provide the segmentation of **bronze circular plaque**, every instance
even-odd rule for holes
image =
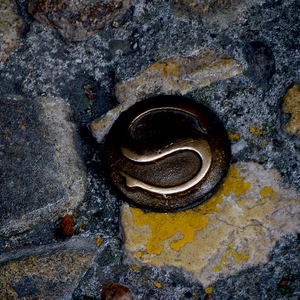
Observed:
[[[217,116],[207,107],[199,103],[180,96],[160,96],[139,102],[120,115],[112,127],[107,137],[106,145],[110,175],[117,188],[126,196],[127,200],[136,206],[151,210],[164,212],[171,211],[176,211],[193,207],[204,201],[212,195],[226,174],[230,160],[230,143],[226,130]]]

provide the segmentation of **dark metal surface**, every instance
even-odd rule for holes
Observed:
[[[126,197],[128,201],[137,206],[154,211],[176,211],[193,207],[207,199],[215,190],[226,174],[230,159],[230,144],[226,130],[216,115],[207,107],[197,102],[178,96],[160,96],[137,103],[121,115],[114,124],[108,135],[106,143],[109,168],[112,180],[116,186]]]

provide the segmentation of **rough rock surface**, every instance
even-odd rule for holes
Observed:
[[[227,277],[245,269],[267,262],[270,257],[270,253],[276,242],[282,236],[299,232],[300,228],[300,208],[299,203],[300,197],[294,190],[285,190],[279,188],[281,180],[279,173],[275,170],[265,170],[257,164],[249,163],[240,163],[232,166],[227,177],[216,195],[197,208],[183,212],[171,214],[153,213],[145,213],[137,208],[131,208],[127,205],[123,205],[121,216],[126,238],[124,247],[130,257],[140,263],[146,263],[161,266],[165,264],[181,267],[195,276],[205,286],[209,286],[219,278]]]
[[[0,51],[0,69],[2,66],[4,61],[8,58],[12,51],[18,47],[20,41],[20,37],[24,29],[24,22],[21,17],[17,13],[17,8],[15,2],[10,0],[1,0],[0,3],[0,46],[1,44]]]
[[[97,1],[93,0],[83,1],[66,1],[61,0],[53,2],[54,1],[49,1],[29,0],[28,11],[34,18],[43,24],[49,26],[58,31],[64,40],[71,41],[80,41],[85,39],[101,28],[108,24],[118,27],[118,21],[126,12],[129,7],[130,2],[129,0],[117,1],[105,0],[107,1]]]
[[[185,17],[189,16],[191,18],[201,18],[204,24],[221,27],[221,29],[225,29],[234,24],[244,24],[247,20],[246,16],[247,12],[251,6],[262,4],[266,2],[261,0],[242,1],[238,0],[176,0],[172,0],[171,6],[175,14],[181,17]]]
[[[15,95],[8,95],[1,98],[1,115],[0,124],[2,134],[0,138],[1,154],[1,200],[0,234],[6,236],[20,233],[31,228],[40,222],[51,219],[55,219],[76,207],[82,200],[85,194],[85,185],[86,177],[79,152],[76,148],[76,127],[68,120],[70,113],[70,108],[60,99],[41,97],[28,99]]]
[[[162,61],[158,61],[153,64],[136,77],[126,82],[119,83],[116,87],[116,97],[121,104],[107,113],[107,114],[93,121],[90,125],[91,132],[99,143],[101,141],[121,112],[127,109],[136,102],[142,99],[159,94],[171,95],[178,93],[184,95],[198,88],[205,87],[218,80],[234,77],[243,71],[241,64],[225,54],[212,49],[207,49],[188,57],[172,57],[167,60]]]
[[[294,86],[290,88],[284,98],[281,108],[282,113],[286,114],[290,114],[290,118],[288,122],[285,124],[283,124],[283,128],[288,134],[300,136],[300,85],[296,84]]]
[[[20,253],[14,253],[16,258],[5,262],[5,257],[0,257],[0,299],[70,299],[72,292],[76,286],[80,278],[85,272],[92,261],[96,251],[91,247],[87,247],[87,244],[79,246],[82,241],[78,240],[74,240],[66,243],[61,247],[50,247],[49,249],[42,247],[31,250],[31,255],[23,255]]]
[[[179,93],[184,95],[198,88],[207,86],[219,80],[233,77],[243,72],[241,64],[227,55],[214,49],[205,49],[189,57],[172,57],[166,60],[156,62],[136,77],[126,82],[119,83],[116,88],[116,96],[120,102],[142,99],[146,96],[153,95],[158,93],[167,94],[174,94]]]

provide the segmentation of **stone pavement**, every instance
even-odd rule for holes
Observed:
[[[300,299],[300,12],[300,4],[298,0],[205,1],[179,0],[161,1],[151,0],[105,1],[87,0],[73,1],[0,0],[0,295],[0,299],[102,299],[111,299],[106,295],[119,288],[114,299],[214,299]],[[177,213],[156,213],[129,206],[111,184],[106,164],[105,136],[120,114],[138,101],[161,94],[184,95],[208,106],[219,116],[227,130],[232,143],[232,158],[228,174],[217,192],[203,204],[195,208]],[[111,286],[106,282],[122,284]]]

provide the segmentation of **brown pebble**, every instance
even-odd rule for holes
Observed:
[[[102,286],[101,300],[132,300],[132,297],[130,292],[128,288],[117,283],[104,282],[103,287]]]
[[[62,218],[61,225],[62,232],[64,236],[69,236],[73,235],[74,232],[73,228],[74,216],[72,215],[66,215]]]
[[[282,287],[285,286],[287,286],[289,282],[287,279],[283,278],[282,278],[279,283],[278,285]]]

